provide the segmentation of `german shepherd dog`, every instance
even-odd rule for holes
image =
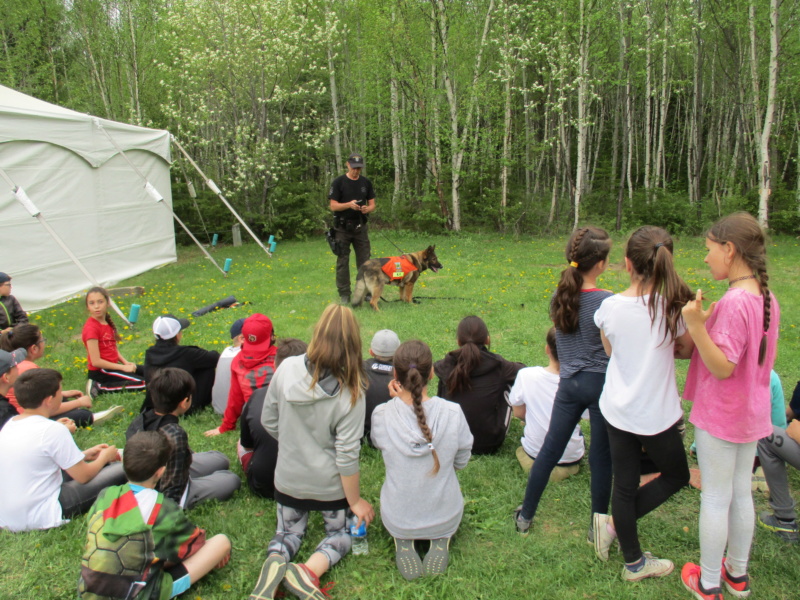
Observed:
[[[411,303],[414,285],[421,273],[427,269],[436,272],[443,267],[436,255],[434,245],[422,251],[405,254],[400,257],[378,258],[368,260],[359,267],[352,303],[355,307],[360,306],[366,294],[371,294],[370,304],[374,310],[379,311],[378,303],[385,285],[398,285],[400,289],[400,299],[407,303]]]

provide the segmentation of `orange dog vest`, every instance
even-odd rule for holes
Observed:
[[[407,274],[417,270],[417,268],[413,263],[403,256],[404,257],[390,257],[382,267],[383,272],[393,281],[401,279]]]

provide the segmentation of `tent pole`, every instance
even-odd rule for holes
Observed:
[[[10,186],[16,198],[31,215],[36,218],[39,222],[90,282],[95,286],[100,287],[98,280],[86,269],[78,258],[49,224],[38,209],[27,196],[22,188],[15,185],[4,170],[0,167],[0,174]],[[122,311],[114,301],[110,297],[110,303],[112,307],[128,326],[132,327],[132,323],[128,320]]]
[[[93,118],[94,123],[106,136],[115,148],[131,167],[145,182],[145,189],[149,195],[162,204],[169,210],[174,218],[182,227],[204,254],[226,278],[228,274],[219,265],[210,254],[178,216],[170,206],[163,202],[164,199],[152,184],[148,181],[146,177],[130,159],[103,126],[100,122],[98,118]]]
[[[256,242],[264,251],[271,258],[272,254],[227,200],[213,180],[207,177],[197,164],[185,150],[177,140],[174,135],[170,134],[171,140],[190,163],[197,171],[207,186],[216,194]]]

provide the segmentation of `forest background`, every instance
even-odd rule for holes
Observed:
[[[342,171],[349,152],[363,153],[378,196],[377,223],[432,233],[461,229],[517,233],[560,233],[586,221],[624,231],[646,221],[679,233],[696,233],[719,215],[743,208],[777,231],[796,232],[800,225],[799,0],[5,0],[0,6],[0,83],[66,107],[116,120],[170,130],[260,234],[305,238],[324,228],[329,180]],[[195,201],[187,193],[192,168],[180,161],[173,168],[173,194],[177,211],[194,229],[223,228],[232,218],[207,189]]]

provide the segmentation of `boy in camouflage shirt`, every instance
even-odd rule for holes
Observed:
[[[229,561],[231,545],[226,535],[219,534],[207,540],[205,531],[189,522],[180,508],[174,502],[155,490],[156,484],[164,473],[170,450],[169,441],[161,432],[139,432],[129,439],[123,455],[123,465],[129,484],[109,487],[103,491],[89,512],[86,548],[82,557],[78,596],[84,600],[124,599],[134,597],[144,600],[167,600],[183,592],[214,568],[222,568]]]

